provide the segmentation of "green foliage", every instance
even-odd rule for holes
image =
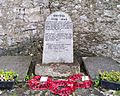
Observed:
[[[10,95],[12,96],[16,96],[18,95],[14,92]]]
[[[100,80],[101,82],[100,76],[98,76],[97,76],[95,81],[94,79],[94,86],[97,87],[100,85]]]
[[[94,80],[94,85],[95,87],[99,87],[101,80],[105,80],[109,81],[116,82],[120,83],[120,72],[118,71],[110,71],[112,72],[105,71],[103,72],[99,71],[99,76],[96,77],[96,80]]]
[[[17,79],[18,75],[18,74],[13,71],[8,71],[0,70],[0,77],[4,77],[5,81],[10,81],[8,80],[13,81],[16,79]]]
[[[116,91],[115,94],[115,95],[120,96],[120,91]]]
[[[103,72],[99,72],[100,76],[101,79],[104,80],[116,82],[120,82],[120,72],[118,71],[113,71],[109,72],[105,71],[102,73]]]
[[[34,77],[33,73],[30,77],[30,75],[26,75],[24,79],[26,81],[30,80],[33,76]]]

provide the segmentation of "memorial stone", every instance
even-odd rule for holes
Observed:
[[[56,63],[73,63],[73,24],[71,19],[69,15],[63,12],[58,11],[60,12],[55,12],[49,16],[47,18],[45,24],[44,42],[43,51],[43,55],[42,62],[43,64]]]
[[[38,75],[48,76],[57,77],[66,77],[75,74],[80,73],[80,65],[78,61],[77,62],[75,56],[73,61],[73,24],[71,19],[69,15],[63,12],[59,11],[57,12],[55,12],[48,16],[45,22],[45,27],[44,40],[43,51],[42,62],[38,64],[36,64],[35,69],[35,74]]]

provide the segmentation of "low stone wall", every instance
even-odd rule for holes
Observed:
[[[118,61],[120,61],[120,8],[120,4],[119,0],[0,0],[0,54],[4,53],[8,54],[9,53],[5,50],[10,50],[9,55],[18,54],[31,54],[31,50],[35,50],[33,49],[37,47],[30,47],[33,46],[38,46],[38,49],[42,47],[39,44],[40,41],[43,40],[44,24],[46,18],[50,13],[61,10],[62,11],[67,13],[71,16],[74,26],[74,49],[80,51],[82,55],[84,55],[89,54],[89,55],[93,54],[99,56],[106,56],[111,57],[117,60]],[[11,52],[11,50],[18,50],[16,51]],[[35,44],[33,43],[37,44],[39,45],[33,45]]]

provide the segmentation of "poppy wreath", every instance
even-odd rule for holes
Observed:
[[[76,74],[71,76],[66,80],[53,80],[52,77],[47,76],[49,77],[37,76],[34,77],[30,80],[28,80],[28,84],[31,89],[36,90],[49,90],[53,93],[61,96],[68,96],[78,88],[90,88],[92,85],[92,81],[89,76],[86,76],[82,74]]]
[[[32,79],[27,81],[28,84],[31,89],[36,90],[46,90],[50,88],[52,83],[52,81],[51,77],[47,77],[47,80],[46,81],[42,80],[44,81],[40,80],[45,77],[39,76],[34,76]]]

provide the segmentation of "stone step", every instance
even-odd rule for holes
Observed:
[[[96,76],[100,75],[98,73],[98,71],[104,72],[102,71],[108,71],[108,72],[113,70],[116,71],[120,71],[120,64],[114,60],[108,57],[82,57],[84,64],[85,67],[88,73],[94,81],[95,77],[96,79]]]

